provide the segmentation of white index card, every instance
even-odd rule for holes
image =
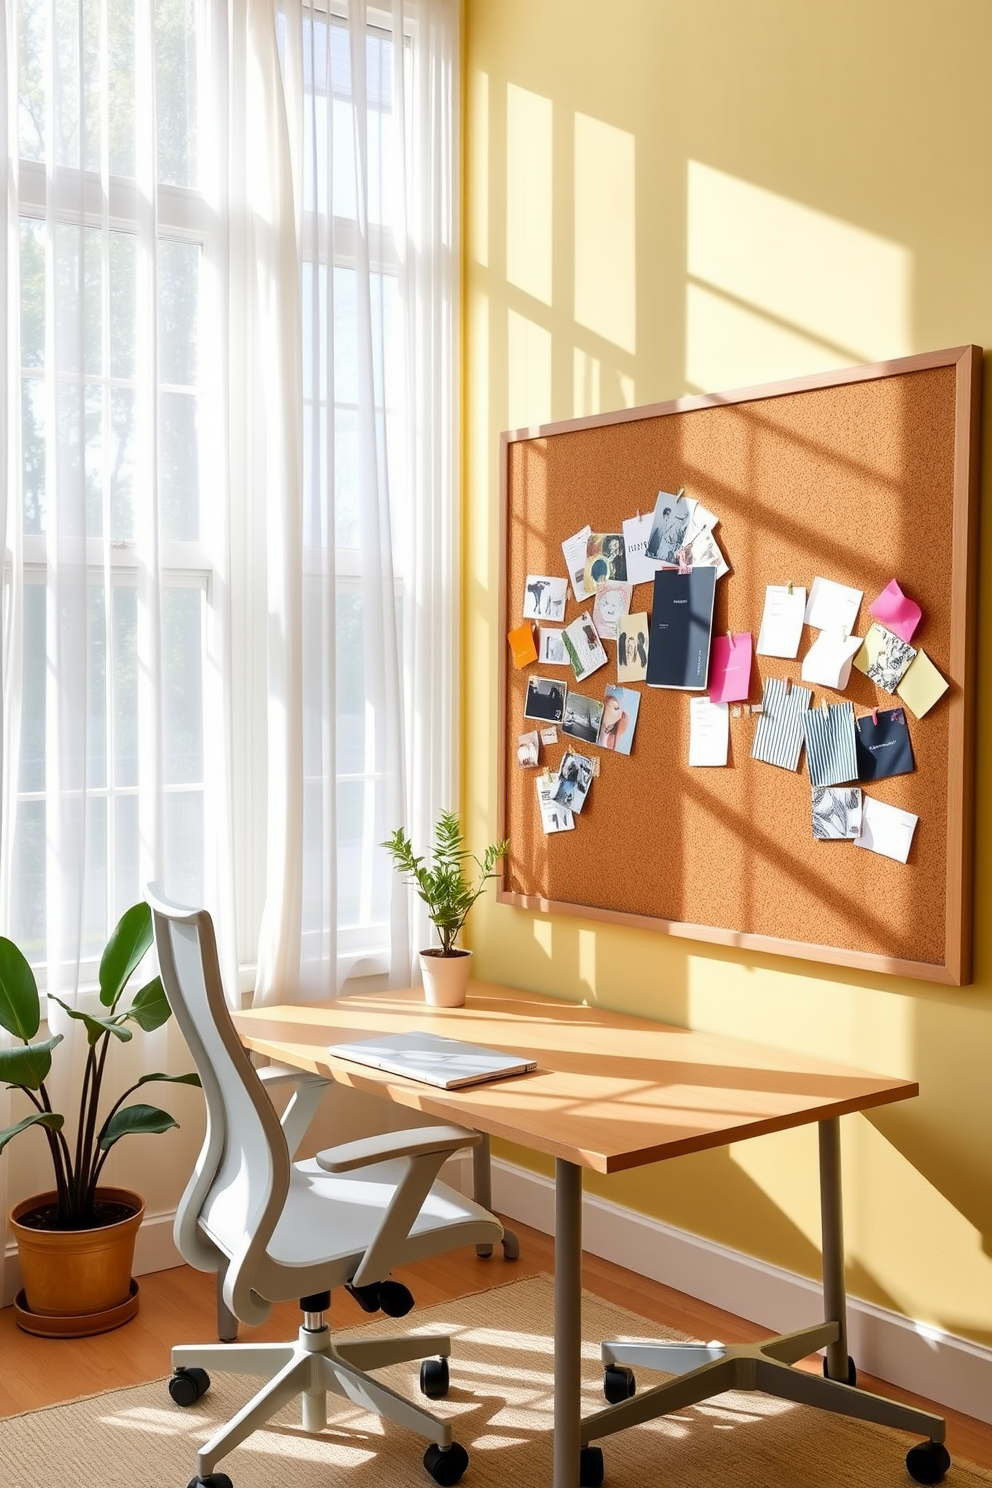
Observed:
[[[866,795],[863,800],[863,811],[860,835],[854,841],[854,845],[891,858],[902,863],[907,862],[918,817],[914,814],[895,807]]]
[[[690,698],[690,727],[689,766],[726,766],[728,758],[729,734],[729,705],[725,703],[713,703],[708,696]]]
[[[822,630],[828,628],[844,632],[849,635],[855,628],[863,591],[817,576],[813,581],[804,617],[805,623]]]
[[[768,585],[756,650],[757,654],[792,659],[796,657],[802,633],[806,603],[806,591],[804,587],[784,585]]]
[[[567,571],[572,584],[573,592],[576,600],[581,603],[586,598],[585,583],[585,576],[587,549],[587,542],[592,530],[590,525],[586,524],[582,529],[564,541],[561,545]]]

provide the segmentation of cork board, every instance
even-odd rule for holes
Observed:
[[[500,738],[497,835],[511,839],[498,899],[526,909],[604,919],[699,940],[959,985],[970,980],[974,680],[980,348],[966,347],[725,394],[711,394],[501,436]],[[868,793],[919,816],[908,864],[811,836],[809,779],[804,757],[796,773],[751,760],[754,716],[731,717],[729,768],[688,767],[688,693],[638,686],[641,700],[632,753],[626,757],[567,739],[541,749],[540,768],[555,769],[567,746],[598,759],[600,770],[573,831],[544,836],[532,770],[519,767],[517,735],[541,725],[523,718],[528,679],[536,674],[573,680],[571,671],[511,666],[505,635],[521,620],[526,575],[565,575],[561,543],[588,521],[596,532],[620,531],[623,519],[652,510],[658,491],[682,487],[719,516],[716,533],[732,571],[717,582],[713,632],[759,631],[766,584],[810,584],[817,574],[864,590],[856,634],[865,634],[870,601],[895,577],[924,610],[915,639],[951,684],[943,699],[921,720],[907,714],[917,770],[867,787]],[[805,626],[797,660],[754,656],[749,699],[759,703],[766,676],[800,680],[800,663],[816,632]],[[854,669],[847,690],[856,714],[900,703]],[[605,641],[608,663],[576,689],[602,699],[604,683],[616,681],[616,646]],[[651,610],[651,585],[634,589],[632,610]],[[564,624],[581,613],[570,586]],[[813,705],[841,696],[815,687]]]

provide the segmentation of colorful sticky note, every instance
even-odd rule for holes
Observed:
[[[947,691],[949,684],[923,650],[919,650],[914,660],[901,679],[896,690],[897,694],[916,718],[922,718]]]
[[[709,682],[709,698],[714,703],[727,703],[747,699],[749,692],[752,657],[752,637],[750,632],[719,635],[714,638],[711,655]]]
[[[911,640],[922,616],[922,611],[919,605],[905,595],[897,581],[894,578],[869,606],[869,613],[884,626],[908,644]]]
[[[534,638],[534,626],[527,623],[519,626],[509,632],[508,639],[515,668],[519,669],[529,664],[537,659],[537,651]]]

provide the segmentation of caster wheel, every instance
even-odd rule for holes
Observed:
[[[512,1261],[519,1258],[520,1250],[519,1238],[511,1231],[505,1231],[502,1241],[503,1258],[507,1261]]]
[[[951,1464],[951,1458],[945,1446],[941,1443],[929,1441],[912,1447],[905,1458],[907,1471],[916,1483],[928,1485],[938,1484],[943,1480]]]
[[[189,1481],[187,1488],[233,1488],[231,1479],[225,1473],[216,1473],[205,1477],[196,1476]]]
[[[435,1444],[428,1448],[423,1458],[425,1468],[435,1482],[445,1488],[458,1483],[468,1466],[469,1460],[467,1452],[457,1443],[453,1442],[447,1450]]]
[[[380,1283],[361,1286],[346,1284],[346,1290],[366,1313],[372,1314],[380,1311]]]
[[[604,1480],[604,1462],[602,1450],[594,1446],[586,1446],[581,1448],[580,1456],[579,1479],[580,1488],[600,1488]]]
[[[387,1280],[379,1284],[378,1291],[378,1306],[388,1317],[401,1317],[410,1312],[414,1305],[414,1298],[407,1286],[392,1280]]]
[[[198,1367],[179,1368],[172,1376],[168,1382],[170,1396],[174,1403],[182,1407],[188,1407],[205,1394],[210,1386],[210,1378],[206,1370]]]
[[[636,1381],[632,1370],[627,1366],[607,1365],[604,1372],[604,1396],[609,1404],[618,1404],[632,1397],[636,1390]]]
[[[426,1359],[421,1363],[420,1376],[420,1391],[430,1399],[439,1399],[445,1397],[449,1390],[449,1367],[447,1357]]]
[[[855,1362],[849,1355],[847,1360],[848,1368],[846,1380],[839,1381],[853,1387],[857,1385],[857,1372]],[[826,1356],[822,1363],[822,1372],[824,1377],[828,1377]]]

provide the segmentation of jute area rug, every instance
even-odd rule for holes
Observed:
[[[906,1488],[905,1454],[911,1437],[750,1393],[727,1393],[704,1405],[604,1439],[607,1488],[646,1488],[657,1483],[686,1488]],[[415,1313],[406,1321],[421,1331],[442,1330],[452,1334],[451,1391],[434,1409],[453,1420],[456,1439],[471,1453],[464,1488],[549,1488],[551,1475],[553,1289],[550,1279],[541,1275]],[[164,1381],[109,1392],[0,1421],[0,1478],[5,1488],[99,1488],[116,1483],[132,1488],[183,1488],[193,1474],[195,1449],[254,1392],[249,1379],[215,1372],[209,1394],[185,1411],[171,1404]],[[327,1431],[315,1439],[302,1434],[297,1407],[292,1407],[220,1463],[237,1488],[431,1488],[422,1463],[423,1441],[331,1397]],[[599,1409],[603,1403],[599,1342],[606,1338],[662,1336],[660,1328],[588,1293],[583,1297],[583,1413]],[[992,1474],[955,1462],[946,1479],[948,1486],[992,1485]],[[394,1387],[420,1399],[415,1364],[380,1372]],[[403,1325],[387,1319],[354,1331],[364,1334],[390,1333]],[[642,1385],[661,1378],[642,1371]]]

